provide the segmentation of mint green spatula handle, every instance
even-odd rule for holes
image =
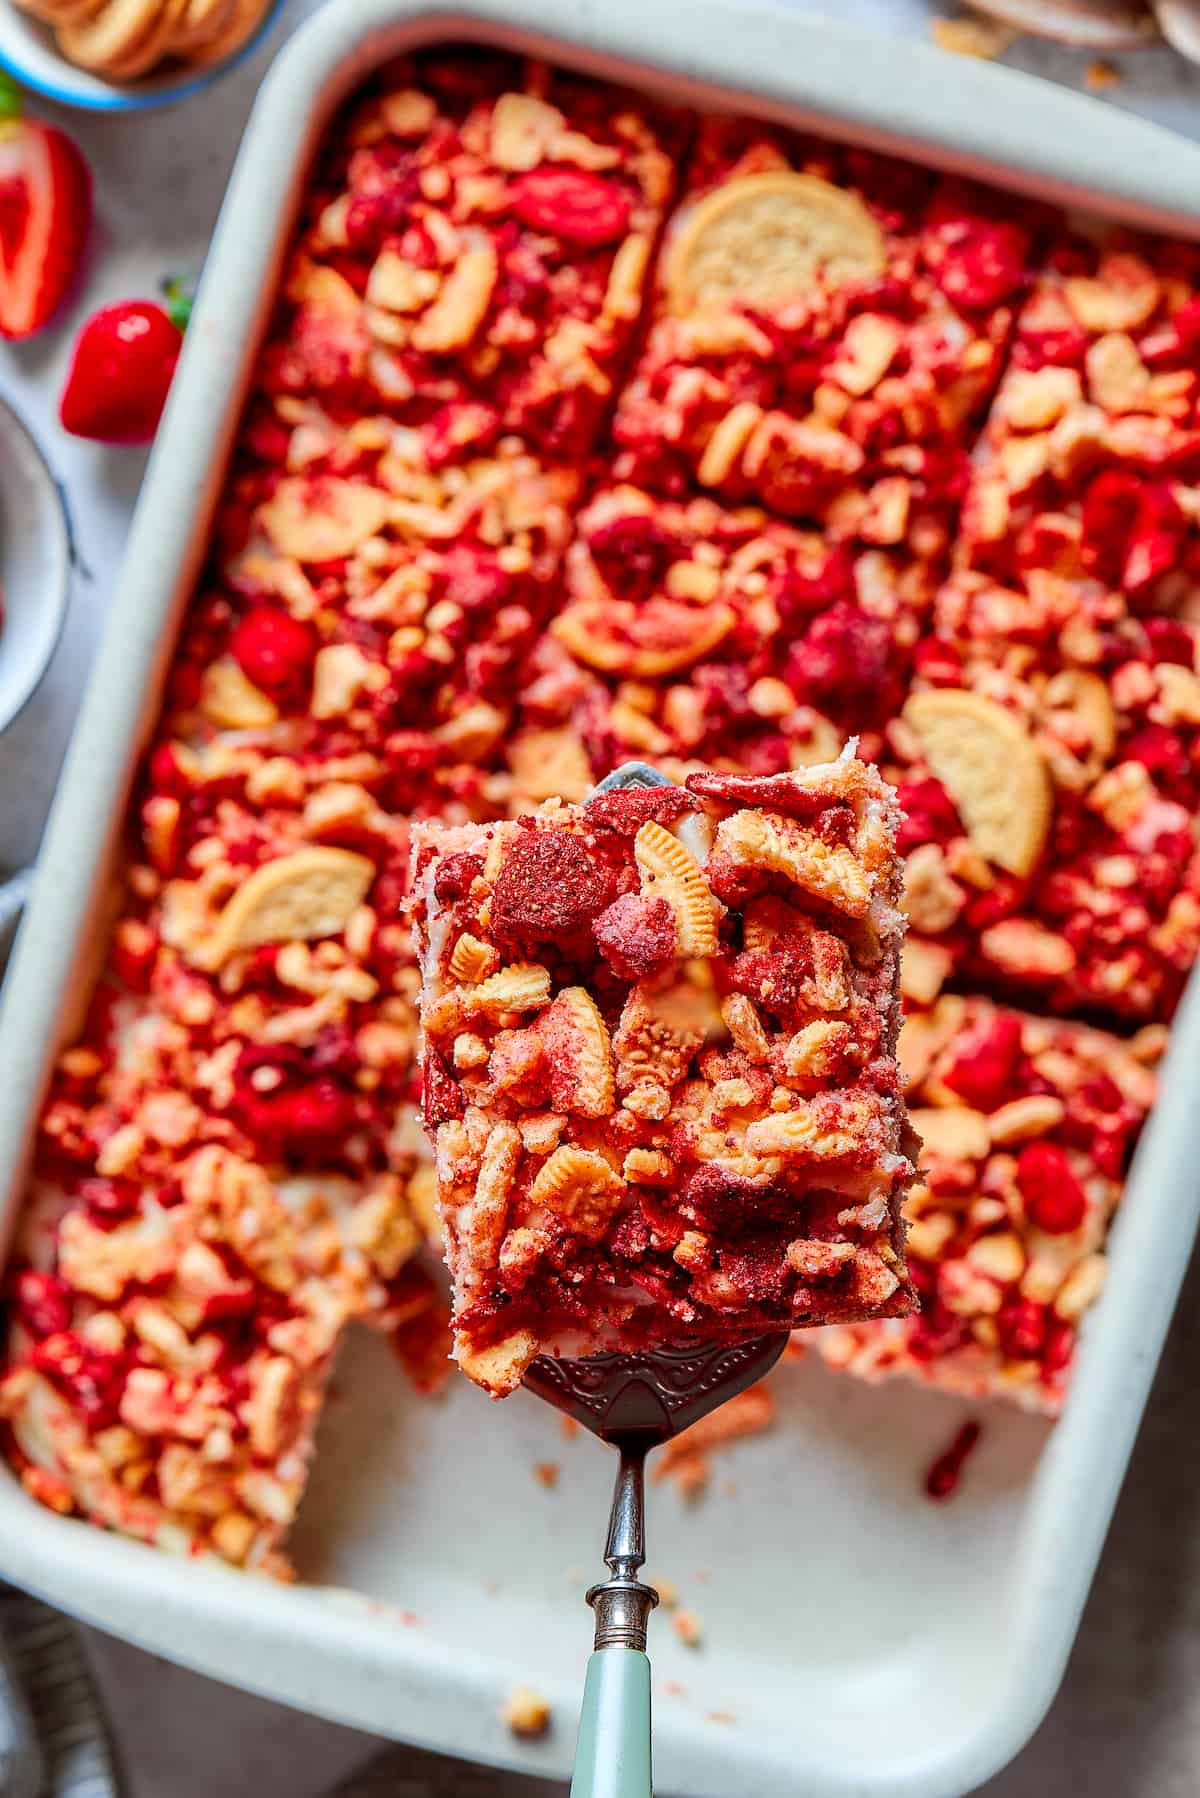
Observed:
[[[588,1663],[570,1798],[652,1798],[650,1665],[645,1652],[648,1619],[659,1595],[638,1577],[645,1558],[643,1468],[647,1443],[637,1439],[618,1442],[620,1460],[614,1488],[605,1557],[611,1576],[586,1594],[595,1615],[594,1651]]]
[[[570,1798],[652,1798],[650,1662],[643,1651],[614,1646],[594,1651],[588,1663]]]

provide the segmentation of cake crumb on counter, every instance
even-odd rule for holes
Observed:
[[[674,1610],[679,1603],[679,1596],[678,1589],[674,1581],[665,1577],[647,1577],[647,1581],[658,1593],[660,1605],[667,1610]]]
[[[950,1499],[959,1488],[965,1464],[978,1445],[982,1432],[982,1427],[978,1420],[972,1419],[963,1424],[946,1450],[935,1459],[925,1475],[924,1490],[929,1498],[941,1502]]]
[[[1003,55],[1020,34],[1016,30],[998,21],[964,16],[956,16],[948,19],[936,18],[930,22],[930,33],[936,45],[943,50],[978,59],[991,60]]]
[[[514,1735],[529,1739],[537,1739],[548,1733],[551,1721],[551,1709],[547,1700],[529,1686],[519,1685],[513,1689],[502,1710],[502,1718]]]
[[[1088,63],[1085,73],[1085,84],[1092,91],[1104,91],[1120,84],[1123,78],[1121,71],[1115,64],[1105,59],[1096,59]]]

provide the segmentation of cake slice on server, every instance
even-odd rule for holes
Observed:
[[[425,1117],[437,1147],[439,1195],[455,1289],[456,1355],[464,1371],[498,1397],[516,1388],[534,1356],[677,1346],[820,1323],[901,1315],[912,1309],[899,1208],[913,1171],[895,1052],[901,920],[892,790],[848,749],[837,762],[766,778],[700,772],[678,785],[598,793],[581,806],[554,801],[517,820],[415,830],[414,909],[421,955]]]

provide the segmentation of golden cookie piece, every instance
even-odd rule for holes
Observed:
[[[1039,859],[1051,821],[1053,800],[1050,778],[1039,749],[1020,719],[996,702],[969,691],[945,688],[911,695],[904,709],[904,719],[917,736],[929,765],[958,808],[971,842],[988,861],[1020,877],[1029,875]]]
[[[829,843],[797,821],[776,814],[746,809],[721,820],[717,830],[717,848],[737,863],[782,875],[791,882],[853,918],[866,917],[872,897],[872,879],[861,859],[845,845]]]
[[[463,932],[457,939],[449,960],[449,970],[455,980],[465,984],[474,984],[481,981],[494,970],[498,959],[494,950],[469,932]]]
[[[82,23],[93,17],[109,4],[109,0],[17,0],[22,10],[47,23],[55,26]]]
[[[506,1396],[518,1388],[526,1370],[538,1352],[538,1339],[530,1329],[520,1328],[494,1343],[480,1347],[472,1345],[470,1338],[464,1333],[458,1333],[455,1344],[455,1355],[461,1370],[476,1383],[484,1387],[495,1397]]]
[[[216,970],[235,952],[274,943],[323,938],[339,934],[364,898],[376,871],[370,859],[340,848],[313,845],[259,867],[227,902],[202,950],[202,964]]]
[[[802,294],[819,282],[834,287],[878,277],[886,266],[883,233],[860,198],[814,176],[788,171],[772,171],[727,182],[699,202],[686,218],[668,253],[668,295],[671,309],[680,316],[740,300],[770,307]]]
[[[554,1151],[540,1169],[530,1188],[530,1201],[535,1206],[543,1206],[561,1218],[572,1232],[595,1240],[603,1236],[621,1201],[625,1185],[602,1154],[573,1145],[563,1145]]]
[[[178,23],[186,8],[188,0],[165,0],[161,13],[147,34],[126,54],[109,63],[107,73],[111,79],[119,81],[132,81],[148,73],[170,52]]]
[[[517,1012],[539,1009],[549,1002],[551,990],[551,978],[548,970],[539,963],[513,963],[492,974],[472,989],[468,996],[470,1009],[496,1019],[508,1011]]]
[[[641,826],[635,838],[634,855],[641,874],[641,891],[649,898],[666,898],[676,916],[676,951],[684,956],[709,957],[715,954],[718,946],[718,905],[707,884],[702,869],[681,841],[660,823],[650,820]]]
[[[595,1002],[584,987],[572,986],[561,989],[545,1019],[545,1028],[552,1055],[558,1053],[557,1039],[566,1037],[576,1086],[568,1102],[564,1100],[564,1108],[582,1116],[599,1118],[611,1114],[615,1101],[615,1083],[612,1048],[607,1027]]]
[[[201,46],[194,46],[185,53],[187,59],[194,67],[203,68],[222,61],[235,54],[246,44],[257,29],[267,8],[268,0],[235,0],[231,16],[213,36]]]
[[[107,76],[125,57],[130,56],[155,28],[165,10],[165,0],[109,0],[109,4],[89,19],[65,22],[58,27],[58,42],[63,54],[78,66]]]
[[[204,50],[232,24],[238,13],[238,0],[187,0],[182,15],[177,23],[171,47],[171,54],[185,59]]]
[[[259,508],[258,520],[279,552],[302,563],[317,563],[349,556],[384,528],[391,514],[391,496],[364,483],[328,476],[315,481],[301,476],[282,479],[270,499]]]
[[[686,1076],[694,1058],[705,1042],[719,1036],[723,1022],[714,989],[694,983],[685,976],[667,988],[653,988],[647,983],[637,983],[627,997],[613,1041],[617,1064],[617,1084],[623,1095],[653,1087],[667,1092]]]
[[[656,595],[637,605],[630,601],[586,599],[569,606],[551,622],[550,630],[578,662],[599,672],[643,679],[656,678],[688,668],[715,649],[738,622],[733,608],[721,602],[699,607]]]

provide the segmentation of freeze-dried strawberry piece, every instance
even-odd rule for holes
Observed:
[[[1169,796],[1185,803],[1194,803],[1194,779],[1191,764],[1185,747],[1177,731],[1151,722],[1124,740],[1121,746],[1121,759],[1140,762],[1155,778]]]
[[[908,1349],[916,1363],[930,1363],[952,1354],[969,1340],[969,1325],[935,1297],[931,1301],[922,1290],[920,1311],[909,1324]],[[919,1263],[912,1264],[914,1283],[921,1291],[921,1269]]]
[[[482,874],[484,865],[481,857],[465,852],[442,859],[438,864],[434,876],[434,892],[437,899],[445,903],[464,896],[469,891],[473,881]]]
[[[1012,297],[1023,282],[1029,254],[1028,233],[1010,221],[963,218],[940,225],[938,235],[943,250],[935,272],[946,297],[970,311],[991,308]]]
[[[402,730],[393,732],[383,742],[384,782],[382,800],[389,810],[402,813],[415,809],[430,790],[430,777],[444,759],[442,747],[435,738],[422,730]]]
[[[129,1178],[95,1176],[82,1182],[79,1189],[79,1197],[94,1222],[106,1229],[136,1214],[141,1204],[142,1189],[139,1183]]]
[[[632,211],[632,197],[627,188],[610,179],[586,171],[554,166],[543,166],[519,175],[510,186],[510,197],[514,215],[533,230],[553,234],[575,244],[590,248],[610,244],[623,236],[628,228]]]
[[[1155,616],[1145,618],[1144,627],[1155,663],[1173,663],[1192,669],[1196,662],[1197,639],[1194,629],[1174,618]]]
[[[1039,1356],[1045,1344],[1049,1315],[1047,1307],[1029,1299],[1015,1298],[1004,1302],[995,1318],[1001,1347],[1007,1357],[1018,1360],[1031,1359]]]
[[[681,788],[671,786],[654,788],[632,787],[593,795],[586,803],[585,810],[589,825],[598,830],[609,830],[621,836],[635,837],[644,823],[651,821],[669,825],[678,817],[700,809],[697,801]]]
[[[933,842],[942,845],[963,834],[963,827],[957,810],[941,782],[932,776],[899,782],[897,789],[899,808],[905,816],[897,832],[897,848],[903,856],[922,844]]]
[[[865,615],[849,605],[838,604],[815,619],[788,655],[784,676],[796,696],[848,727],[877,727],[896,710],[903,691],[904,671],[901,651],[887,621]]]
[[[432,1046],[426,1046],[422,1060],[422,1107],[426,1118],[433,1127],[463,1115],[465,1108],[465,1099],[460,1087],[450,1074],[440,1053]]]
[[[420,198],[419,170],[411,147],[385,141],[354,153],[349,164],[349,194],[345,220],[346,239],[354,250],[369,252],[379,249],[387,237],[401,231],[409,219],[414,202]]]
[[[422,428],[422,440],[426,458],[430,466],[435,469],[455,460],[466,451],[479,452],[492,444],[501,427],[500,414],[494,406],[478,400],[453,402],[439,408]]]
[[[664,897],[646,898],[636,894],[623,894],[594,920],[593,933],[597,944],[612,970],[620,979],[634,981],[651,976],[668,966],[674,958],[676,946],[676,919],[671,905]]]
[[[698,796],[734,806],[765,809],[782,816],[810,820],[821,816],[822,834],[826,834],[831,818],[837,816],[837,801],[818,787],[780,780],[777,776],[762,776],[731,774],[702,771],[688,776],[687,789]],[[845,821],[853,825],[852,816],[847,810]]]
[[[159,939],[155,931],[136,919],[126,919],[119,924],[114,934],[110,956],[110,969],[115,979],[131,991],[144,993],[149,990],[159,946]]]
[[[14,1292],[16,1312],[22,1323],[34,1337],[45,1338],[67,1330],[71,1322],[72,1299],[71,1290],[64,1281],[55,1275],[26,1268],[17,1275]]]
[[[676,542],[651,512],[634,511],[589,529],[586,539],[589,551],[607,585],[624,598],[645,596],[660,586],[666,571],[678,549]]]
[[[1021,1020],[1015,1014],[997,1011],[990,1016],[984,1016],[974,1032],[966,1032],[956,1045],[954,1059],[941,1074],[942,1081],[961,1097],[969,1107],[984,1112],[994,1111],[1012,1095],[1014,1072],[1021,1055]]]
[[[567,832],[551,828],[526,830],[517,836],[497,878],[492,898],[490,931],[496,942],[506,945],[557,941],[573,936],[602,910],[611,896],[611,881],[580,840]]]
[[[310,677],[316,650],[316,640],[312,629],[279,607],[264,604],[256,607],[236,624],[230,640],[231,653],[252,685],[274,696],[298,693]]]
[[[928,637],[918,642],[913,651],[913,667],[914,673],[933,686],[958,687],[962,686],[963,670],[962,657],[954,645],[938,638]]]
[[[1084,496],[1081,511],[1083,560],[1086,566],[1113,583],[1139,589],[1175,563],[1187,524],[1165,483],[1149,484],[1124,469],[1107,469],[1092,479]]]
[[[477,544],[461,543],[449,548],[441,562],[445,596],[470,612],[493,611],[505,602],[512,589],[512,580],[494,550]]]
[[[118,1409],[127,1371],[124,1355],[104,1353],[88,1346],[74,1333],[65,1331],[46,1338],[34,1347],[33,1366],[67,1394],[75,1407],[93,1430],[109,1427],[118,1421]]]
[[[234,1098],[230,1109],[247,1134],[268,1153],[287,1159],[297,1154],[339,1150],[358,1120],[359,1104],[355,1094],[340,1083],[333,1073],[319,1071],[314,1059],[294,1048],[245,1047],[234,1069]]]
[[[1013,345],[1012,362],[1014,367],[1036,370],[1046,366],[1072,367],[1082,370],[1090,340],[1088,334],[1079,326],[1065,326],[1043,329],[1038,329],[1028,324],[1023,324]]]
[[[1124,551],[1141,510],[1142,482],[1136,476],[1111,466],[1089,483],[1080,514],[1083,525],[1083,562],[1108,579],[1118,579],[1124,559]]]
[[[1087,1197],[1065,1152],[1054,1143],[1038,1142],[1026,1146],[1018,1156],[1016,1178],[1031,1221],[1040,1229],[1052,1235],[1067,1234],[1079,1228],[1087,1214]]]
[[[788,565],[773,595],[782,625],[791,627],[837,603],[853,603],[857,595],[853,559],[843,546],[834,546],[815,567],[793,561]]]
[[[814,970],[810,946],[797,938],[780,935],[768,948],[744,951],[733,960],[730,972],[730,983],[733,988],[760,1002],[776,1013],[785,1012],[796,1003],[801,991],[811,979]]]

